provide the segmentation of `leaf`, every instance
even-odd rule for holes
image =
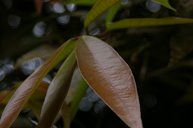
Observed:
[[[171,17],[167,17],[165,18],[138,18],[126,19],[118,21],[108,25],[107,28],[108,26],[107,30],[111,30],[120,29],[136,27],[142,27],[159,26],[169,25],[182,24],[189,24],[193,23],[193,19],[189,18],[185,18]]]
[[[71,120],[74,118],[78,110],[79,106],[80,103],[82,98],[85,94],[88,87],[87,84],[84,79],[81,79],[78,86],[76,90],[76,93],[75,93],[70,106],[70,110]]]
[[[46,82],[42,81],[41,82],[38,87],[34,93],[30,98],[26,104],[24,108],[28,108],[32,109],[33,112],[37,118],[39,118],[41,106],[42,106],[42,103],[45,97],[46,92],[48,87],[48,84]],[[1,92],[0,95],[4,97],[3,98],[0,103],[2,104],[0,105],[6,106],[6,105],[9,101],[11,97],[19,86],[21,85],[21,82],[17,82],[11,89],[5,90],[3,90],[9,92],[5,95],[2,95],[5,93]],[[1,111],[0,111],[1,114],[3,112]]]
[[[67,57],[70,52],[71,52],[75,45],[75,44],[72,38],[71,40],[69,40],[60,47],[50,58],[33,73],[26,79],[16,91],[12,97],[9,102],[6,106],[2,114],[0,122],[0,128],[9,128],[11,125],[15,120],[26,103],[30,97],[36,89],[40,83],[43,77],[54,67],[65,58]]]
[[[61,111],[60,110],[63,120],[64,124],[63,128],[70,128],[71,119],[70,116],[71,118],[70,114],[69,107],[66,103],[65,100],[62,106]]]
[[[161,5],[174,11],[176,11],[176,9],[171,6],[169,2],[169,0],[152,0],[155,2],[161,4]]]
[[[140,108],[137,91],[135,81],[132,72],[127,64],[118,54],[114,49],[104,42],[94,37],[86,36],[81,36],[77,43],[76,55],[79,68],[83,76],[90,86],[102,99],[125,123],[132,128],[142,128],[142,124],[140,114]]]
[[[41,110],[41,107],[45,98],[48,87],[48,83],[47,83],[43,81],[41,81],[41,82],[36,90],[30,98],[24,107],[26,108],[30,108],[33,112],[37,119],[39,119],[40,114]]]
[[[111,24],[114,18],[121,7],[121,4],[119,3],[117,4],[116,4],[109,9],[107,13],[105,21],[106,27],[110,24]]]
[[[52,125],[60,109],[61,108],[69,88],[72,76],[76,65],[76,61],[75,56],[73,51],[71,54],[65,61],[60,68],[50,85],[47,92],[45,100],[42,107],[38,128],[50,128]]]
[[[84,27],[87,28],[89,24],[105,11],[112,6],[118,2],[120,0],[97,0],[93,7],[92,8],[88,13],[86,18],[84,22]]]
[[[71,3],[73,3],[77,5],[84,5],[85,7],[85,5],[89,6],[94,4],[96,1],[97,0],[69,0],[66,2]]]

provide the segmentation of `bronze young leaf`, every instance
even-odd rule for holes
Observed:
[[[83,36],[79,38],[77,44],[76,55],[79,68],[83,76],[88,83],[91,88],[95,91],[108,106],[131,128],[142,128],[142,125],[140,113],[140,108],[137,91],[135,81],[132,72],[127,64],[118,54],[113,48],[104,42],[94,37],[88,36]]]

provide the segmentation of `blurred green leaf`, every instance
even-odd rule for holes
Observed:
[[[47,92],[45,100],[42,107],[38,128],[47,128],[51,127],[60,109],[61,108],[69,88],[72,76],[76,65],[76,61],[75,56],[73,51],[71,54],[65,61],[60,68],[50,85]]]
[[[119,2],[118,4],[116,4],[109,9],[107,13],[105,21],[106,25],[106,27],[110,24],[111,24],[115,16],[119,10],[121,6]]]
[[[143,128],[140,114],[140,108],[137,91],[135,81],[132,72],[127,64],[112,47],[107,44],[101,40],[94,37],[88,36],[81,36],[77,43],[77,47],[76,52],[77,62],[82,75],[89,85],[101,98],[130,128]]]
[[[83,5],[86,6],[84,5],[91,6],[97,1],[95,0],[67,0],[68,3],[73,3],[77,5]]]
[[[79,107],[79,105],[83,96],[84,96],[86,91],[88,87],[87,84],[84,79],[81,79],[75,93],[71,103],[70,107],[71,121],[73,119]]]
[[[94,20],[100,15],[115,4],[119,1],[121,0],[97,0],[93,7],[92,8],[88,13],[86,18],[84,22],[84,26],[86,29],[93,20]]]
[[[193,23],[193,19],[189,18],[185,18],[171,17],[168,17],[164,18],[139,18],[125,19],[112,23],[107,26],[108,27],[107,30],[111,30],[120,29],[136,27],[143,27],[160,26],[168,25],[183,24],[191,24]]]
[[[3,100],[10,94],[12,90],[3,90],[1,91],[0,92],[0,102],[2,105]]]
[[[24,106],[31,96],[35,90],[36,90],[42,79],[48,72],[60,62],[69,55],[73,48],[74,50],[75,43],[73,39],[69,40],[60,47],[47,61],[43,64],[33,73],[24,81],[16,91],[12,97],[9,102],[6,106],[2,114],[0,122],[0,127],[3,128],[9,128],[11,125],[15,120]]]
[[[167,8],[172,9],[170,10],[176,11],[176,9],[171,6],[169,2],[169,0],[153,0],[153,1],[162,5]]]

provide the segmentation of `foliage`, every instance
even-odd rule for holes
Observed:
[[[140,118],[140,110],[135,81],[133,77],[130,69],[126,63],[122,59],[111,47],[100,40],[93,37],[83,36],[79,43],[77,45],[77,50],[76,54],[79,67],[81,73],[85,79],[88,83],[105,102],[127,125],[133,128],[142,128],[142,124]],[[108,91],[108,96],[107,94]]]
[[[169,0],[154,0],[154,1],[159,3],[166,7],[167,8],[172,9],[170,10],[176,11],[176,9],[171,6],[169,2]]]
[[[192,74],[185,72],[187,68],[192,70],[192,45],[189,45],[193,40],[190,36],[193,20],[189,17],[182,17],[177,13],[179,9],[171,6],[168,0],[158,0],[152,1],[146,0],[132,1],[126,4],[120,0],[68,0],[61,3],[57,0],[46,2],[39,0],[34,0],[35,10],[29,17],[27,13],[21,11],[25,20],[24,28],[17,28],[17,22],[20,22],[18,17],[14,15],[9,15],[8,20],[11,30],[5,33],[2,38],[1,48],[2,50],[1,59],[8,56],[16,60],[21,57],[22,54],[31,49],[38,46],[43,42],[49,41],[53,45],[54,41],[60,42],[67,40],[62,44],[54,44],[54,47],[61,45],[51,56],[45,57],[41,54],[45,61],[33,73],[23,80],[22,84],[17,84],[12,87],[8,86],[0,92],[0,98],[1,104],[6,107],[2,112],[0,123],[0,128],[19,127],[17,123],[20,118],[20,114],[28,108],[32,109],[33,114],[29,116],[31,120],[25,120],[27,127],[32,127],[45,128],[54,126],[68,128],[73,121],[75,120],[79,105],[87,90],[87,84],[104,102],[128,127],[135,128],[143,128],[142,122],[143,120],[145,128],[149,126],[145,118],[149,111],[143,106],[154,106],[157,102],[155,97],[164,96],[155,94],[150,90],[155,90],[159,93],[163,93],[158,90],[163,83],[174,86],[174,89],[182,88],[183,79],[187,80],[184,85],[192,90],[192,82],[191,78]],[[158,3],[166,7],[157,12],[153,13],[149,11],[140,11],[140,6],[135,11],[135,7],[145,2],[149,2],[159,7]],[[73,81],[73,73],[76,67],[76,63],[82,77],[76,84],[79,86],[71,88]],[[181,104],[193,101],[191,91],[186,92],[188,93],[181,96],[176,104]],[[18,80],[18,68],[12,73],[7,72],[7,76],[1,83]],[[3,49],[8,46],[16,39],[20,39],[15,49],[20,48],[17,50],[12,49],[10,53]],[[46,84],[42,81],[48,74],[52,74],[51,82]],[[56,11],[51,13],[45,11],[46,4]],[[78,7],[76,11],[71,7],[75,7],[72,3],[76,3]],[[29,32],[32,28],[33,25],[34,38]],[[7,38],[6,34],[10,36],[12,33],[17,33],[11,38]],[[64,5],[69,10],[65,13]],[[128,9],[132,12],[127,16]],[[153,84],[159,87],[154,89]],[[167,91],[166,97],[171,94]],[[72,16],[74,20],[67,19]],[[63,122],[59,122],[62,116]],[[140,15],[136,14],[139,9]],[[60,23],[56,24],[54,19]],[[170,95],[177,97],[174,93]],[[151,125],[155,127],[156,122]],[[82,16],[86,19],[81,20]],[[71,97],[69,95],[74,91]],[[182,29],[185,25],[186,29]],[[142,108],[140,111],[140,103]],[[141,119],[141,111],[142,113],[142,121]],[[21,65],[19,60],[18,65]],[[46,31],[45,26],[48,27]],[[183,36],[187,37],[185,40]],[[133,72],[135,76],[134,80]],[[118,51],[117,53],[114,48]],[[136,79],[137,85],[135,84]]]

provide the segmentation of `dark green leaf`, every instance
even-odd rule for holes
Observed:
[[[119,1],[120,0],[97,0],[93,7],[92,8],[89,12],[84,22],[84,27],[87,28],[89,24],[105,11],[111,7]]]
[[[87,84],[84,79],[81,79],[79,84],[77,88],[71,103],[70,108],[71,119],[73,119],[79,107],[79,105],[83,96],[84,96],[86,91],[88,87]]]
[[[113,6],[108,10],[105,22],[106,22],[106,27],[110,24],[111,24],[115,16],[119,10],[121,6],[121,4],[119,3],[117,4],[116,4]]]
[[[91,6],[92,5],[97,1],[95,0],[69,0],[66,2],[71,3],[73,3],[77,5],[85,5],[83,6],[87,5]]]
[[[193,19],[187,18],[182,18],[172,17],[168,17],[166,18],[138,18],[126,19],[122,20],[112,23],[107,26],[108,27],[107,29],[109,30],[120,29],[136,27],[142,27],[159,26],[169,25],[182,24],[191,24],[193,23]]]

